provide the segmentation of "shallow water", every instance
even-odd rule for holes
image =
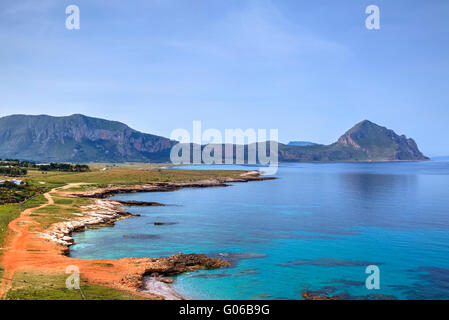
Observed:
[[[149,276],[145,276],[143,279],[143,285],[141,291],[152,295],[156,295],[162,297],[166,300],[178,300],[185,299],[179,293],[175,291],[171,285],[160,281],[156,278]]]
[[[346,298],[363,299],[388,298],[411,299],[449,299],[449,161],[432,161],[417,163],[311,164],[289,164],[280,166],[276,180],[235,184],[231,187],[188,189],[171,192],[142,193],[117,195],[115,199],[154,201],[172,205],[164,207],[133,207],[127,209],[142,216],[117,222],[115,227],[92,230],[74,235],[77,244],[71,247],[71,256],[79,258],[112,258],[154,256],[168,256],[179,252],[192,253],[220,254],[234,263],[232,268],[186,274],[177,277],[173,285],[181,295],[192,298],[225,299],[300,299],[303,292],[308,289],[324,295],[343,294]],[[380,269],[380,290],[367,290],[365,267],[376,264]],[[170,225],[155,226],[155,222],[178,222]],[[197,165],[196,169],[212,168]]]

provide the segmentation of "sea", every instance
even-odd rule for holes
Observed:
[[[167,205],[162,207],[128,207],[127,210],[141,216],[116,222],[115,226],[86,231],[75,235],[76,244],[71,247],[70,255],[75,258],[98,259],[169,256],[178,253],[203,253],[213,257],[221,257],[231,262],[231,268],[191,272],[173,277],[173,289],[182,296],[191,299],[303,299],[304,294],[349,299],[449,299],[449,160],[421,162],[280,164],[274,180],[234,183],[230,187],[188,188],[170,192],[132,193],[116,195],[111,199],[161,202]],[[261,167],[229,165],[200,165],[180,167],[176,169],[222,169],[265,170]],[[162,221],[166,225],[154,225]]]

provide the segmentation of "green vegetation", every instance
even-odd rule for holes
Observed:
[[[44,172],[51,171],[76,172],[88,172],[90,169],[88,165],[64,163],[55,163],[45,164],[39,165],[34,162],[30,161],[23,161],[15,159],[9,159],[1,160],[0,158],[0,175],[11,177],[16,177],[23,176],[27,175],[29,167],[33,170],[37,169]]]
[[[0,205],[0,248],[4,244],[4,240],[8,232],[8,224],[13,220],[19,217],[20,213],[24,210],[36,207],[47,202],[47,201],[43,195],[38,195],[28,200],[22,204],[14,203],[16,204],[8,204]],[[0,253],[1,256],[1,250]]]
[[[27,173],[27,168],[35,168],[36,166],[37,165],[33,162],[27,161],[22,161],[15,159],[6,159],[4,160],[0,159],[0,175],[2,175],[10,177],[16,177],[25,176]]]
[[[18,217],[20,213],[20,208],[18,204],[6,204],[0,206],[0,245],[1,247],[4,243],[4,239],[8,231],[8,225],[10,222]],[[1,255],[1,250],[0,253]]]
[[[81,278],[80,290],[70,290],[66,288],[66,280],[68,275],[63,275],[45,274],[34,272],[32,273],[16,273],[13,279],[13,285],[7,296],[7,300],[136,300],[142,298],[129,293],[98,285],[90,284]]]
[[[147,163],[143,162],[121,163],[95,163],[91,162],[86,164],[92,169],[90,170],[96,170],[105,169],[105,170],[113,168],[118,169],[131,169],[146,170],[159,169],[172,167],[175,166],[171,163]]]
[[[55,205],[67,206],[74,207],[78,207],[85,206],[91,204],[91,200],[87,198],[67,197],[53,196],[54,201]]]
[[[25,176],[27,173],[27,169],[11,166],[3,166],[5,167],[0,167],[0,175],[8,176],[10,177],[14,177]]]
[[[94,263],[90,264],[93,266],[106,267],[113,267],[114,265],[110,263],[102,263],[98,262],[100,263]]]
[[[3,159],[5,160],[0,159],[0,165],[4,166],[8,166],[24,168],[36,168],[36,163],[31,161],[23,161],[16,159]]]
[[[47,206],[43,208],[35,210],[30,216],[36,221],[40,224],[43,229],[48,228],[51,224],[64,221],[77,216],[75,215],[83,210],[81,207],[91,204],[93,201],[87,198],[63,197],[54,197],[55,204]]]
[[[212,170],[208,171],[194,170],[150,170],[146,171],[135,169],[124,169],[116,168],[104,171],[95,171],[80,173],[72,173],[52,172],[45,175],[40,175],[36,172],[30,172],[29,179],[36,182],[39,181],[49,183],[63,184],[74,183],[91,183],[101,186],[105,186],[110,184],[123,185],[139,185],[147,183],[166,182],[192,182],[214,178],[239,177],[244,171],[237,170]]]
[[[34,208],[46,203],[47,201],[43,194],[38,194],[29,199],[25,202],[23,204],[19,205],[20,210],[22,210],[22,211],[30,208]]]
[[[14,183],[6,181],[0,186],[0,204],[11,203],[17,203],[22,202],[30,198],[36,194],[44,192],[45,188],[31,185],[17,185]]]
[[[51,163],[47,165],[38,165],[39,170],[42,171],[54,171],[73,172],[87,172],[90,170],[88,165],[75,164],[75,165],[68,163]]]

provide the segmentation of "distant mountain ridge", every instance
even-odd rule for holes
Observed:
[[[0,118],[0,158],[15,158],[40,162],[72,162],[76,163],[91,162],[170,162],[170,149],[179,142],[162,137],[137,131],[120,122],[89,117],[79,114],[63,117],[54,117],[46,115],[33,116],[29,115],[13,115]],[[279,161],[310,162],[352,161],[393,161],[402,160],[406,161],[429,160],[419,150],[414,140],[396,134],[391,130],[377,125],[366,120],[359,123],[349,130],[334,143],[330,145],[321,145],[315,144],[302,146],[278,144],[279,152]]]
[[[46,162],[52,161],[59,162],[114,162],[165,161],[169,156],[169,150],[176,142],[163,137],[139,132],[120,122],[112,121],[77,114],[66,117],[54,117],[46,115],[31,116],[25,115],[14,115],[0,118],[0,158],[15,158]]]

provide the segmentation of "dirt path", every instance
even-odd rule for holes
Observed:
[[[7,252],[3,253],[6,257],[2,260],[2,264],[5,270],[1,281],[0,290],[0,300],[5,299],[8,292],[12,285],[12,279],[18,264],[20,264],[20,260],[26,250],[27,239],[29,236],[29,227],[36,223],[30,219],[30,215],[36,210],[46,207],[55,203],[50,193],[56,189],[52,189],[51,191],[44,194],[44,196],[47,200],[47,203],[37,207],[24,210],[17,219],[14,220],[9,223],[8,227],[16,233],[10,237],[10,241],[8,244]],[[15,254],[8,254],[13,253]]]
[[[9,237],[9,241],[6,250],[2,259],[2,265],[5,270],[0,283],[0,300],[5,299],[8,291],[11,289],[13,276],[18,267],[22,264],[24,259],[27,255],[27,244],[29,244],[30,236],[30,232],[29,230],[31,226],[36,225],[36,222],[31,219],[30,216],[34,211],[55,204],[51,193],[57,193],[57,189],[64,190],[86,184],[84,183],[72,183],[62,187],[53,189],[48,192],[43,194],[47,201],[48,202],[37,207],[27,209],[22,212],[18,218],[10,222],[8,227],[15,233]]]
[[[66,194],[65,190],[87,183],[73,183],[60,188],[56,188],[44,194],[48,202],[37,207],[24,210],[17,219],[10,222],[9,227],[13,232],[8,238],[7,242],[8,246],[1,256],[1,263],[5,270],[1,280],[0,289],[0,299],[6,299],[8,293],[13,287],[13,278],[15,274],[27,272],[54,275],[65,275],[68,267],[74,266],[78,268],[83,280],[89,283],[109,287],[117,290],[126,291],[134,296],[146,299],[162,299],[160,292],[147,292],[143,293],[137,290],[141,287],[143,275],[156,273],[160,275],[178,273],[195,270],[199,268],[205,268],[209,269],[230,266],[220,259],[209,258],[203,255],[186,255],[180,254],[169,257],[155,258],[92,259],[79,259],[66,256],[67,247],[42,237],[42,227],[32,216],[33,212],[54,204],[53,196]]]

